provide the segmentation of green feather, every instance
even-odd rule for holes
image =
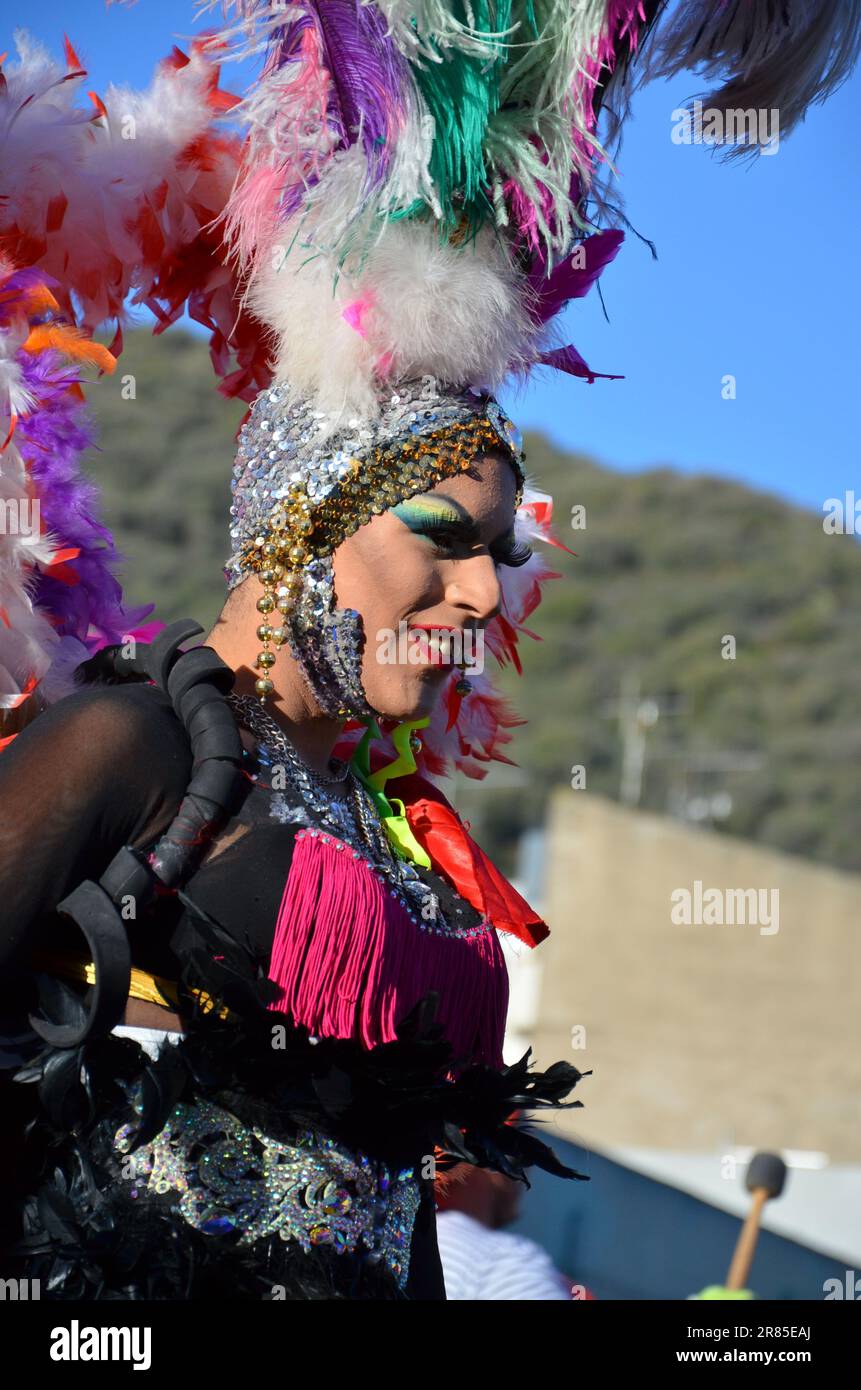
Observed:
[[[583,103],[573,97],[585,57],[595,53],[606,20],[607,0],[583,0],[575,5],[569,0],[513,0],[512,20],[519,24],[518,34],[510,39],[500,83],[500,100],[489,121],[485,139],[485,156],[494,191],[494,201],[504,218],[501,190],[502,181],[513,178],[535,207],[540,232],[546,244],[551,263],[570,246],[572,225],[583,231],[594,229],[570,198],[572,175],[577,169],[585,190],[590,183],[592,159],[606,154],[589,129]],[[544,216],[540,185],[549,190],[553,205],[553,226]],[[577,151],[573,137],[576,130],[588,152]]]
[[[508,225],[503,186],[512,179],[535,208],[538,232],[545,244],[550,265],[570,247],[573,227],[582,233],[594,229],[571,198],[572,173],[579,168],[583,189],[588,188],[592,159],[605,153],[588,128],[583,102],[574,101],[572,91],[581,74],[583,55],[595,52],[606,17],[607,0],[486,0],[447,2],[443,0],[420,0],[420,21],[412,21],[420,46],[408,56],[413,79],[434,125],[427,171],[441,214],[436,220],[441,245],[458,231],[462,244],[468,244],[488,222],[498,231]],[[435,214],[425,193],[404,206],[378,205],[371,221],[424,219]],[[580,134],[585,151],[574,148],[573,132]],[[545,189],[552,203],[549,218],[545,213]]]
[[[468,20],[473,29],[487,36],[487,43],[497,56],[490,61],[455,48],[437,50],[442,61],[431,64],[413,64],[413,75],[436,125],[429,168],[443,213],[439,227],[441,241],[459,226],[462,216],[466,216],[469,240],[493,214],[483,147],[490,119],[498,108],[501,78],[507,55],[506,40],[490,37],[496,31],[509,27],[512,0],[501,0],[494,6],[483,0],[469,11]],[[458,5],[453,12],[466,23],[467,13]]]

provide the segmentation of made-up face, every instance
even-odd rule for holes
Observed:
[[[337,607],[352,608],[361,614],[365,637],[361,678],[368,703],[381,716],[394,719],[420,718],[431,712],[455,664],[482,664],[482,631],[501,608],[500,566],[525,564],[532,552],[513,538],[517,478],[505,455],[481,455],[467,470],[379,514],[347,538],[333,554]]]

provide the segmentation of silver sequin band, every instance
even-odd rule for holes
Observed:
[[[204,1234],[242,1233],[236,1244],[242,1247],[274,1234],[286,1242],[295,1241],[305,1252],[326,1245],[339,1254],[361,1252],[369,1262],[384,1261],[401,1291],[408,1280],[412,1234],[422,1190],[413,1167],[392,1171],[381,1161],[347,1149],[334,1140],[307,1128],[289,1145],[245,1125],[224,1109],[203,1100],[191,1104],[177,1103],[162,1131],[149,1143],[129,1153],[134,1125],[125,1125],[116,1132],[114,1148],[125,1155],[124,1176],[131,1184],[131,1195],[178,1193],[178,1211],[188,1224]]]

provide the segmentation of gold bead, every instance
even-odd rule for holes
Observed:
[[[263,651],[258,654],[255,664],[258,668],[268,669],[274,666],[276,659],[275,654],[269,651]]]
[[[272,612],[275,606],[275,602],[271,595],[266,594],[259,599],[256,604],[257,610],[263,613],[268,613]]]
[[[293,609],[295,605],[295,599],[289,595],[284,595],[278,599],[277,604],[278,611],[284,615],[289,614]]]
[[[280,627],[271,631],[271,640],[279,647],[283,645],[287,640],[287,633],[284,627]]]
[[[276,582],[277,575],[274,569],[268,568],[262,570],[259,577],[262,583],[267,585]]]
[[[270,542],[267,542],[261,547],[263,556],[268,559],[277,557],[277,549],[275,545]]]
[[[273,638],[273,629],[266,624],[258,626],[256,635],[261,642],[267,642]]]
[[[307,556],[307,552],[303,546],[296,544],[291,547],[288,553],[290,561],[298,565],[305,563]]]
[[[259,696],[264,697],[272,693],[274,689],[274,684],[269,678],[261,678],[256,680],[255,685],[256,692]]]

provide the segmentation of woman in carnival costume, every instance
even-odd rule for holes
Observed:
[[[554,316],[589,288],[622,243],[594,174],[606,159],[596,131],[605,104],[617,125],[634,79],[699,66],[724,82],[710,103],[778,107],[784,133],[848,74],[859,47],[857,4],[664,5],[635,0],[460,5],[246,0],[223,5],[223,26],[165,60],[145,94],[112,87],[87,110],[76,102],[84,71],[67,40],[65,72],[23,32],[0,89],[5,200],[0,208],[0,401],[5,412],[0,501],[20,522],[0,534],[2,1038],[5,1107],[20,1131],[2,1224],[8,1263],[55,1299],[445,1298],[434,1226],[433,1175],[463,1161],[525,1180],[530,1166],[578,1179],[530,1129],[508,1120],[565,1107],[582,1074],[562,1060],[544,1071],[502,1061],[508,987],[500,933],[537,947],[549,930],[477,846],[438,784],[455,769],[482,778],[518,722],[475,658],[518,663],[518,638],[551,572],[533,545],[551,542],[551,500],[530,486],[520,435],[494,394],[542,364],[594,381],[578,351],[554,340]],[[80,387],[82,363],[114,369],[129,295],[170,325],[185,308],[208,327],[221,393],[248,401],[234,469],[225,607],[203,646],[195,621],[148,627],[121,603],[111,543],[77,461],[93,439]],[[219,88],[221,62],[261,54],[261,73],[241,100]],[[91,336],[112,319],[117,331],[109,351]]]

